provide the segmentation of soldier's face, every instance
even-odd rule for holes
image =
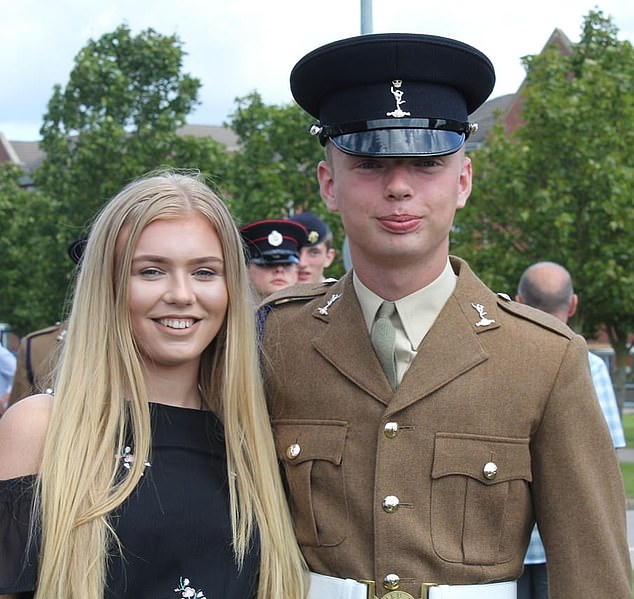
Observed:
[[[332,248],[328,248],[326,242],[322,242],[312,246],[305,246],[300,249],[300,262],[298,268],[298,280],[302,282],[309,282],[318,283],[322,281],[324,277],[324,271],[333,261],[336,251]]]
[[[264,265],[250,264],[248,268],[249,279],[253,289],[260,297],[265,297],[276,291],[294,284],[298,282],[298,277],[297,264],[282,264]]]
[[[388,158],[363,157],[348,155],[331,146],[328,160],[320,163],[318,169],[321,194],[329,209],[340,213],[349,240],[350,252],[355,269],[364,264],[389,268],[432,262],[445,265],[448,252],[448,240],[456,210],[465,205],[471,189],[471,163],[462,151],[443,157]]]

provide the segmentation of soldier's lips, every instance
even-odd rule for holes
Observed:
[[[410,215],[390,215],[392,216],[380,217],[377,219],[381,226],[385,229],[393,233],[408,233],[417,229],[422,221],[421,217]]]

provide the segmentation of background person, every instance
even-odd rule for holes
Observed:
[[[8,399],[8,405],[12,405],[19,400],[30,395],[40,393],[50,393],[52,389],[52,384],[56,362],[60,355],[67,328],[67,322],[63,321],[49,327],[31,332],[23,337],[18,348],[16,369],[13,386]],[[87,240],[83,237],[72,242],[68,248],[68,254],[75,264],[79,264]]]
[[[11,390],[16,368],[16,358],[10,350],[0,344],[0,416],[2,415],[7,406],[8,397]]]
[[[300,250],[300,261],[298,267],[298,281],[317,284],[326,280],[324,272],[332,263],[336,255],[336,251],[333,246],[333,235],[325,222],[311,212],[303,211],[292,216],[291,220],[301,223],[307,230],[307,240]]]
[[[54,397],[42,394],[23,399],[9,409],[0,422],[0,540],[10,545],[0,547],[0,592],[12,597],[35,590],[38,597],[84,598],[181,597],[303,597],[302,558],[294,542],[261,386],[253,309],[240,236],[226,207],[201,180],[191,176],[164,173],[133,182],[108,203],[93,225],[78,276]],[[39,542],[24,558],[32,494],[41,531],[34,521],[32,531]]]
[[[240,228],[240,232],[247,248],[248,272],[252,288],[257,297],[261,299],[281,289],[297,283],[300,247],[306,242],[307,232],[303,225],[287,219],[267,219],[250,223]]]
[[[490,291],[460,259],[449,256],[449,238],[456,210],[465,206],[471,190],[472,165],[463,145],[473,128],[467,117],[485,101],[495,84],[492,64],[481,52],[456,40],[416,34],[370,34],[328,44],[304,56],[291,72],[291,89],[298,104],[319,121],[311,128],[325,146],[326,159],[317,166],[321,194],[328,208],[340,214],[348,239],[353,270],[334,283],[317,286],[298,285],[275,294],[262,305],[265,380],[279,456],[288,481],[296,533],[312,575],[311,597],[367,596],[368,590],[381,598],[515,599],[515,580],[520,576],[531,530],[537,520],[549,555],[551,592],[558,599],[576,599],[585,596],[631,599],[631,568],[626,534],[624,491],[618,463],[589,375],[586,342],[557,319]]]
[[[516,301],[537,308],[554,316],[565,323],[575,314],[579,299],[574,292],[571,274],[562,266],[554,262],[544,261],[533,264],[526,269],[519,280]],[[604,361],[593,353],[588,353],[591,376],[600,406],[609,429],[614,448],[624,448],[626,444],[618,406],[609,373]],[[536,526],[531,535],[531,539],[524,562],[524,571],[518,582],[518,599],[548,599],[548,580],[545,551]]]

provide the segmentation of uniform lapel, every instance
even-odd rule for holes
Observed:
[[[312,339],[313,347],[344,376],[367,393],[383,403],[387,403],[393,394],[374,352],[352,282],[352,275],[349,273],[333,286],[320,305],[313,313],[313,317],[318,318],[329,325]],[[331,299],[340,294],[336,300]]]
[[[360,307],[352,283],[350,272],[333,286],[312,315],[329,325],[311,339],[315,349],[351,382],[382,403],[389,404],[389,412],[401,409],[427,396],[486,360],[489,356],[480,341],[479,335],[498,328],[496,297],[472,272],[464,262],[452,259],[452,265],[459,276],[455,290],[420,346],[418,354],[395,393],[391,389],[373,350]]]
[[[406,373],[390,406],[390,411],[400,409],[427,396],[487,360],[489,355],[480,340],[480,335],[499,327],[496,296],[477,278],[464,262],[452,259],[452,265],[458,276],[456,288],[423,341],[415,359]]]

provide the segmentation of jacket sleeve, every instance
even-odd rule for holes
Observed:
[[[532,442],[533,497],[538,525],[545,545],[549,576],[550,597],[561,599],[576,599],[583,596],[606,597],[613,599],[632,599],[631,582],[632,574],[626,530],[624,488],[616,454],[591,381],[585,342],[581,337],[573,337],[564,355],[541,421]]]

